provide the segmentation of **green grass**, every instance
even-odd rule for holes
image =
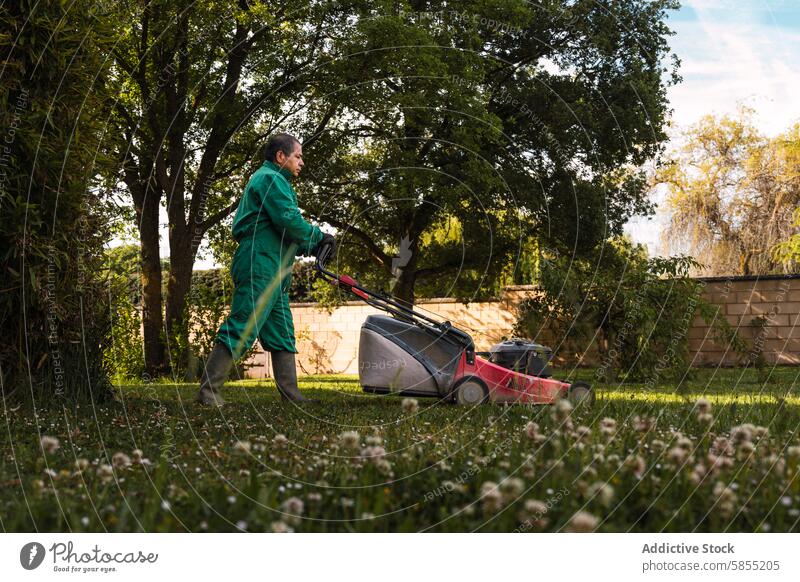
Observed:
[[[272,382],[240,381],[226,385],[227,406],[218,411],[193,405],[196,384],[119,385],[120,402],[74,410],[37,411],[4,409],[3,445],[0,463],[0,525],[4,531],[267,531],[287,529],[298,531],[558,531],[595,527],[599,531],[797,531],[800,514],[800,481],[797,477],[800,448],[800,393],[797,368],[776,368],[767,379],[749,370],[694,370],[692,379],[645,389],[640,384],[599,385],[595,408],[560,416],[554,407],[486,406],[471,409],[420,399],[417,412],[404,411],[401,397],[362,394],[355,376],[320,376],[301,378],[301,390],[322,402],[299,407],[280,402]],[[694,402],[703,395],[712,403],[713,424],[709,428],[698,419]],[[104,474],[116,452],[132,457],[137,448],[150,463],[126,463]],[[753,436],[727,447],[721,439],[742,423]],[[39,442],[42,435],[59,438],[60,448],[46,455]],[[353,449],[340,444],[340,434],[357,430],[360,439]],[[636,416],[656,419],[650,431],[638,432],[634,426]],[[582,369],[561,376],[592,380],[593,370]],[[617,421],[614,435],[602,434],[603,418]],[[539,438],[526,436],[528,422],[537,422]],[[383,460],[367,458],[380,446],[386,451]],[[79,458],[89,463],[81,472],[74,467]]]

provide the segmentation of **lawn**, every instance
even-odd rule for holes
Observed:
[[[797,531],[800,518],[799,368],[775,368],[766,378],[751,370],[696,370],[692,379],[647,390],[637,384],[599,385],[594,408],[494,406],[462,408],[429,400],[362,394],[354,376],[318,376],[301,378],[300,389],[322,402],[300,406],[281,403],[271,382],[244,381],[227,384],[225,395],[230,404],[219,410],[196,407],[192,401],[197,385],[179,384],[119,385],[119,402],[74,410],[37,411],[5,409],[0,477],[0,525],[4,531],[576,531]],[[573,379],[591,379],[593,370],[577,370]]]

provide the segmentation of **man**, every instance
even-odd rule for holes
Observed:
[[[218,331],[215,345],[207,361],[196,401],[205,405],[220,405],[224,403],[220,390],[228,376],[233,362],[249,349],[257,338],[265,351],[270,351],[276,385],[282,398],[294,401],[305,401],[297,387],[295,357],[296,349],[293,322],[288,299],[292,268],[296,254],[315,255],[326,244],[334,244],[333,237],[305,221],[299,211],[296,195],[289,181],[303,169],[302,146],[297,139],[287,134],[276,134],[269,139],[264,150],[265,163],[250,177],[233,221],[232,232],[238,244],[232,263],[234,293],[230,314]]]

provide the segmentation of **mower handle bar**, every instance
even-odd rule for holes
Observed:
[[[401,318],[412,319],[415,323],[429,327],[434,327],[444,333],[450,333],[458,337],[460,342],[471,348],[473,344],[472,339],[468,334],[456,328],[448,321],[439,321],[420,313],[385,294],[377,293],[363,287],[354,279],[346,275],[339,275],[326,269],[325,265],[329,258],[333,248],[333,244],[328,242],[319,249],[316,257],[315,266],[320,276],[331,284],[341,287],[357,296],[368,304]]]

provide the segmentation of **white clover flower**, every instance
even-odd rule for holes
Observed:
[[[281,506],[282,511],[289,514],[293,516],[301,516],[304,512],[304,502],[299,498],[295,496],[290,497],[283,502]]]
[[[523,482],[522,479],[515,477],[505,479],[501,482],[499,488],[502,493],[505,502],[510,502],[516,500],[521,495],[525,488],[524,480]]]
[[[130,466],[131,462],[130,458],[126,454],[122,452],[116,452],[112,457],[112,463],[113,467],[118,469]]]
[[[539,425],[533,421],[529,421],[524,428],[524,432],[527,438],[533,440],[539,435]]]
[[[42,448],[46,454],[52,454],[60,448],[60,442],[58,438],[45,435],[41,437],[40,442]]]
[[[382,445],[383,443],[383,438],[378,435],[371,435],[366,437],[365,441],[368,446],[373,446]]]
[[[84,458],[77,458],[74,464],[75,469],[80,472],[84,471],[88,468],[90,464],[88,459]]]
[[[610,506],[614,498],[614,489],[607,483],[598,481],[592,484],[588,489],[588,493],[591,498],[596,498],[602,505],[606,507]]]
[[[484,509],[490,512],[498,512],[502,507],[503,503],[502,501],[503,497],[498,487],[497,483],[490,481],[485,481],[481,487],[481,499]]]
[[[567,531],[575,533],[586,533],[593,532],[599,524],[599,521],[597,517],[584,511],[577,511],[571,518],[567,526]]]
[[[547,505],[543,502],[539,500],[535,499],[529,499],[524,502],[524,508],[528,515],[532,517],[540,517],[547,513],[548,509]]]
[[[712,407],[711,403],[708,399],[704,398],[699,398],[695,403],[695,408],[698,414],[710,414]]]
[[[272,440],[273,445],[279,448],[283,448],[287,446],[289,441],[285,435],[281,434],[276,434]]]
[[[98,468],[96,472],[97,476],[104,482],[108,482],[112,480],[114,475],[113,469],[110,465],[106,464],[101,464]]]
[[[240,440],[235,443],[233,448],[236,453],[245,455],[250,454],[251,450],[251,442],[244,440]]]
[[[344,447],[353,449],[359,447],[360,443],[360,436],[358,432],[354,431],[345,431],[339,435],[339,443]]]
[[[633,425],[635,431],[642,433],[646,433],[651,431],[655,424],[655,418],[651,417],[635,415],[632,421]]]
[[[732,428],[730,434],[731,438],[735,444],[739,445],[744,442],[750,442],[753,436],[754,424],[746,423]]]
[[[629,469],[638,479],[641,479],[646,469],[646,461],[642,456],[638,455],[629,455],[626,459],[624,463],[625,468]]]
[[[703,425],[709,426],[713,424],[714,418],[710,413],[699,413],[697,417],[698,422]]]
[[[418,402],[415,398],[403,398],[401,405],[403,409],[406,413],[411,414],[416,413],[419,407]]]
[[[386,453],[385,449],[381,446],[369,446],[363,448],[361,452],[361,457],[366,460],[373,461],[371,462],[376,463],[384,457]]]
[[[144,454],[142,450],[140,449],[134,449],[132,452],[132,459],[134,463],[141,463],[144,459],[143,454]]]

